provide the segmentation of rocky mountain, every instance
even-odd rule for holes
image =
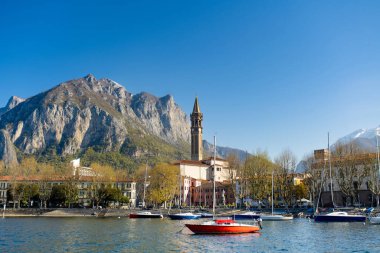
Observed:
[[[26,99],[13,96],[4,108],[0,108],[0,159],[8,164],[17,163],[17,156],[16,151],[25,154],[37,154],[41,157],[49,151],[61,156],[72,155],[77,155],[91,147],[98,152],[114,151],[136,159],[146,156],[161,156],[164,160],[185,159],[190,158],[190,122],[188,117],[175,102],[172,96],[168,95],[160,98],[144,92],[134,95],[127,91],[123,86],[107,78],[97,79],[90,74],[82,78],[65,82],[58,85],[49,90]],[[230,153],[236,153],[241,160],[245,160],[245,152],[240,150],[226,147],[217,147],[218,156],[225,157]],[[203,143],[205,152],[212,154],[212,145],[205,141]]]
[[[53,88],[23,101],[15,97],[11,98],[6,107],[2,109],[2,113],[0,117],[0,129],[2,129],[3,143],[5,139],[10,141],[22,152],[28,154],[40,153],[47,149],[55,149],[57,153],[62,155],[75,154],[89,147],[97,147],[103,151],[118,151],[126,153],[132,156],[139,156],[148,153],[168,153],[165,155],[182,157],[188,155],[190,135],[189,119],[169,94],[161,99],[147,93],[132,95],[121,85],[109,79],[97,79],[91,74],[83,78],[64,82]]]
[[[7,131],[3,130],[0,130],[0,160],[2,160],[6,165],[10,166],[18,164],[17,158],[17,154],[14,146]]]
[[[17,97],[18,96],[12,96],[9,100],[4,108],[0,108],[0,116],[10,110],[17,106],[19,104],[25,101],[25,99]]]

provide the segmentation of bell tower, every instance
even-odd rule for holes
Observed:
[[[202,160],[203,147],[202,146],[202,132],[203,130],[202,125],[203,115],[200,111],[199,105],[198,102],[198,97],[196,97],[195,100],[193,111],[191,114],[191,160],[195,160],[197,161]]]

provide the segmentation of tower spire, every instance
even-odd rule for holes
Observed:
[[[193,109],[193,113],[200,113],[200,109],[198,101],[198,97],[196,97],[195,100]]]
[[[203,115],[200,111],[200,109],[198,101],[198,97],[196,97],[195,100],[194,104],[193,111],[191,114],[191,159],[194,160],[198,160],[196,161],[202,160],[202,155],[203,151],[202,144],[202,132],[203,130],[202,125]]]

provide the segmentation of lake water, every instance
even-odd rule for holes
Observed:
[[[351,252],[380,252],[380,226],[358,223],[317,223],[303,219],[296,219],[292,221],[264,221],[261,233],[236,235],[193,235],[184,225],[184,221],[174,221],[167,219],[131,219],[123,217],[119,218],[10,218],[0,219],[0,252],[231,252]]]

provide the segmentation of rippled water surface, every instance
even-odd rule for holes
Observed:
[[[303,219],[296,219],[292,221],[264,221],[261,233],[236,235],[193,235],[184,225],[184,221],[174,221],[166,219],[161,220],[157,219],[99,218],[8,218],[0,220],[0,252],[380,252],[380,226],[358,223],[316,223]]]

